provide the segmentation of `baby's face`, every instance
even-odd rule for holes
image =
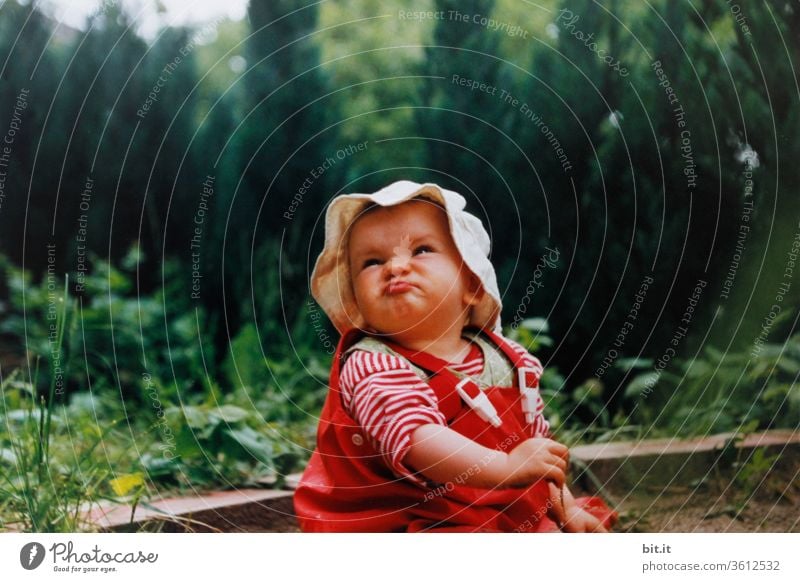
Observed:
[[[434,204],[423,200],[413,200],[396,206],[374,209],[358,219],[352,227],[348,247],[352,285],[357,304],[369,327],[380,333],[395,336],[399,339],[415,337],[427,338],[443,332],[455,325],[460,332],[468,317],[469,307],[478,301],[482,288],[476,277],[465,266],[451,237],[445,211]]]

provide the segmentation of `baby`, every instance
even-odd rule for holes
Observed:
[[[605,532],[617,517],[599,498],[574,498],[565,484],[569,449],[551,439],[538,388],[542,365],[521,346],[499,335],[500,298],[494,270],[489,260],[489,237],[478,219],[465,211],[463,196],[434,185],[400,181],[372,194],[343,195],[334,200],[327,211],[325,247],[312,274],[312,293],[342,334],[332,367],[329,392],[320,419],[317,446],[295,494],[295,509],[303,531],[533,531]]]

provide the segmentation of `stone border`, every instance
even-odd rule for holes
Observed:
[[[800,431],[784,430],[772,430],[742,436],[741,440],[736,440],[736,433],[726,433],[684,440],[672,439],[657,439],[634,442],[616,442],[577,446],[571,450],[572,460],[578,470],[573,469],[572,474],[579,477],[579,482],[587,491],[610,490],[626,493],[634,489],[665,487],[669,485],[685,484],[705,478],[714,468],[729,471],[729,457],[724,455],[726,448],[736,457],[738,451],[740,461],[745,462],[757,448],[766,448],[769,454],[781,453],[780,463],[791,463],[800,467]]]
[[[102,531],[131,532],[140,531],[189,532],[221,532],[290,531],[298,531],[293,509],[293,495],[292,491],[256,489],[240,489],[228,491],[220,491],[194,496],[166,498],[139,503],[133,515],[131,506],[106,504],[96,507],[89,512],[88,520]]]

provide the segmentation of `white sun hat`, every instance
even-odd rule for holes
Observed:
[[[500,313],[502,305],[494,268],[488,257],[490,250],[490,239],[480,219],[464,210],[466,202],[463,196],[432,183],[421,184],[404,180],[395,182],[371,194],[347,194],[336,197],[328,207],[325,220],[325,246],[317,260],[311,278],[311,289],[312,295],[329,317],[336,328],[341,334],[352,328],[365,329],[366,323],[358,308],[353,292],[347,252],[350,227],[359,214],[371,203],[386,207],[396,205],[420,196],[439,203],[446,211],[451,235],[464,263],[479,278],[485,292],[480,302],[472,307],[469,324],[500,333]]]

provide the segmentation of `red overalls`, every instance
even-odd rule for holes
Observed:
[[[387,532],[452,531],[530,532],[557,531],[557,526],[547,515],[549,493],[547,482],[542,480],[526,488],[479,489],[460,484],[468,475],[437,487],[429,487],[406,478],[398,478],[383,461],[380,454],[363,436],[363,430],[343,408],[339,384],[342,354],[365,333],[359,330],[350,330],[339,341],[330,376],[330,389],[320,416],[317,444],[294,496],[295,510],[302,532]],[[531,436],[528,421],[534,413],[532,398],[526,397],[526,386],[536,387],[538,380],[516,351],[500,337],[486,330],[481,330],[511,361],[524,389],[518,390],[494,386],[482,390],[468,378],[460,379],[444,367],[447,363],[428,354],[413,352],[384,340],[385,345],[415,365],[434,375],[427,381],[438,398],[438,406],[450,428],[486,447],[507,452]],[[599,498],[578,498],[578,504],[601,520],[606,528],[615,522],[617,516]],[[481,470],[479,466],[467,470]]]

